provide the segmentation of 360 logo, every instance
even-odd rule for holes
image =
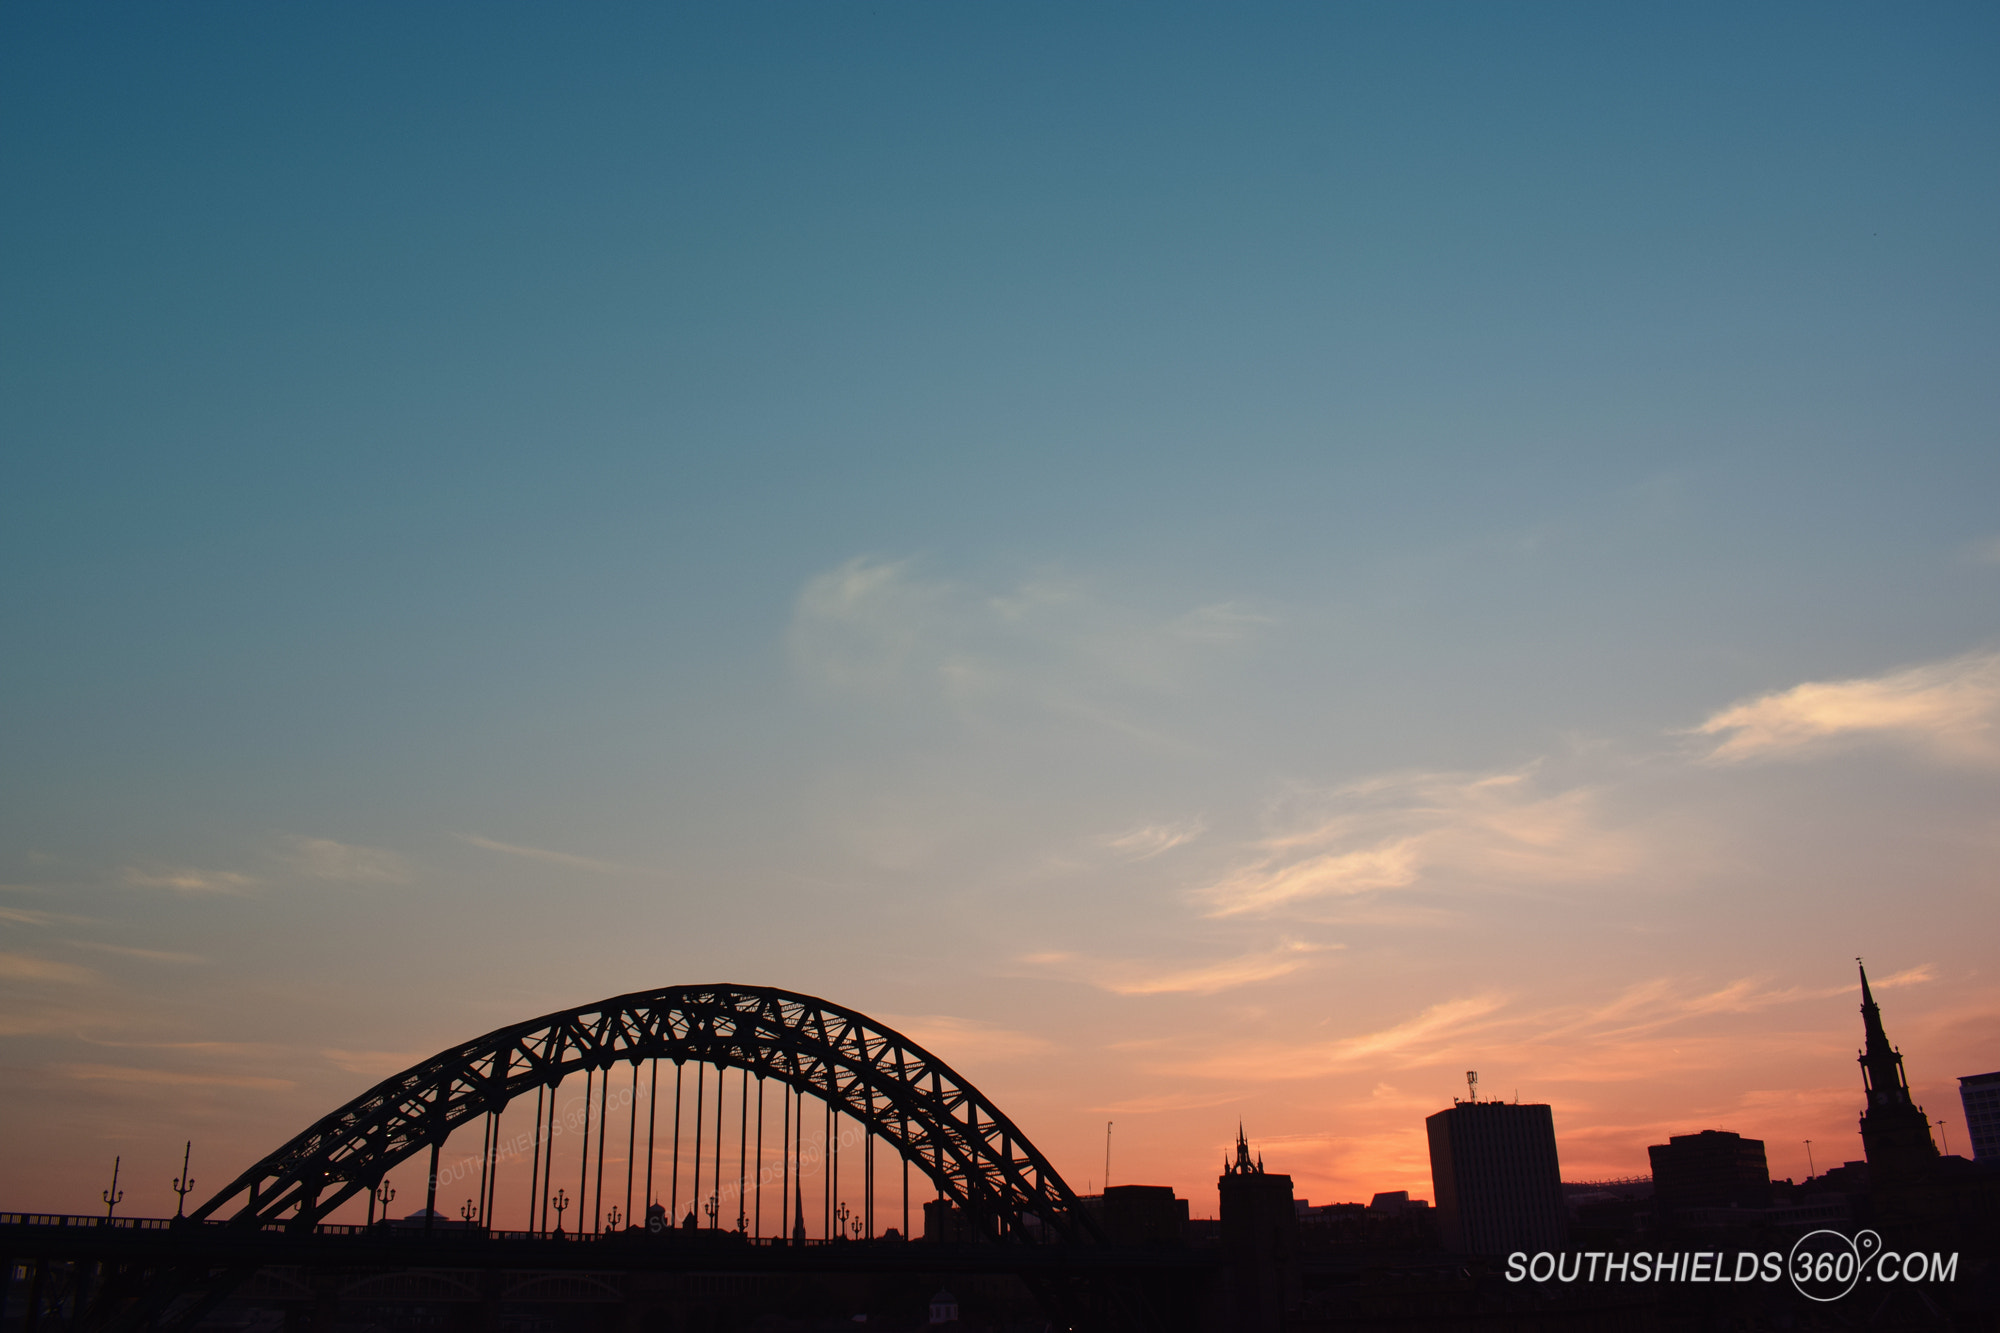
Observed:
[[[1835,1231],[1822,1229],[1801,1236],[1793,1245],[1787,1258],[1786,1269],[1795,1288],[1799,1293],[1814,1301],[1829,1302],[1845,1297],[1862,1278],[1865,1265],[1881,1251],[1881,1237],[1872,1230],[1861,1231],[1851,1238]]]

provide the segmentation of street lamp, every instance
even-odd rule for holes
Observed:
[[[106,1222],[110,1223],[117,1204],[122,1201],[123,1193],[117,1187],[121,1158],[114,1156],[114,1172],[111,1187],[101,1193],[101,1197],[107,1207]]]
[[[473,1202],[469,1197],[461,1207],[461,1217],[469,1231],[474,1220],[478,1215],[478,1211]]]
[[[717,1195],[712,1194],[710,1198],[702,1208],[709,1220],[709,1226],[711,1230],[716,1229],[716,1222],[719,1212],[719,1203]]]
[[[843,1200],[836,1209],[836,1217],[838,1221],[835,1233],[837,1238],[844,1238],[850,1211]]]
[[[189,1174],[188,1167],[191,1154],[191,1141],[188,1141],[184,1148],[183,1174],[172,1182],[172,1188],[179,1197],[177,1204],[176,1221],[184,1217],[184,1205],[185,1195],[191,1191],[195,1183]]]
[[[557,1235],[561,1235],[563,1231],[562,1222],[562,1215],[570,1203],[566,1195],[566,1191],[559,1189],[555,1196],[551,1196],[550,1203],[557,1214],[557,1224],[555,1231]]]
[[[382,1220],[386,1226],[389,1220],[388,1206],[397,1194],[389,1180],[384,1179],[370,1196],[370,1224],[373,1225],[375,1205],[379,1203],[382,1210]]]
[[[849,1224],[852,1236],[858,1241],[860,1237],[864,1224],[862,1217],[856,1213]]]
[[[618,1230],[621,1220],[621,1211],[618,1205],[614,1204],[609,1211],[609,1227],[612,1232]]]

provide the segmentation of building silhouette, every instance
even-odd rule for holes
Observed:
[[[1220,1238],[1229,1274],[1229,1324],[1238,1333],[1275,1333],[1283,1327],[1286,1313],[1299,1305],[1302,1293],[1298,1215],[1290,1175],[1265,1172],[1260,1153],[1253,1161],[1241,1125],[1234,1160],[1225,1159],[1218,1185],[1220,1200]]]
[[[1863,1071],[1866,1104],[1859,1123],[1873,1193],[1894,1196],[1929,1178],[1940,1154],[1933,1140],[1927,1115],[1912,1099],[1900,1052],[1887,1039],[1879,1008],[1869,988],[1864,966],[1860,968],[1865,1044],[1858,1058]]]
[[[1190,1215],[1189,1201],[1175,1197],[1172,1187],[1129,1184],[1106,1187],[1101,1194],[1081,1196],[1079,1201],[1085,1212],[1095,1220],[1110,1243],[1123,1246],[1185,1245]]]
[[[1696,1134],[1671,1136],[1667,1144],[1649,1146],[1656,1206],[1663,1214],[1677,1209],[1705,1207],[1760,1208],[1770,1202],[1770,1183],[1764,1141],[1744,1138],[1729,1131],[1707,1130]]]
[[[1975,1162],[2000,1164],[2000,1071],[1961,1077],[1959,1081],[1964,1120]]]
[[[1440,1238],[1447,1248],[1460,1253],[1499,1254],[1559,1249],[1566,1237],[1566,1211],[1550,1106],[1468,1099],[1426,1118]]]

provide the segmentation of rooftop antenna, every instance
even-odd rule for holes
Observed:
[[[1469,1095],[1467,1101],[1477,1103],[1477,1097],[1478,1075],[1477,1071],[1466,1071],[1466,1077]]]
[[[1106,1189],[1108,1190],[1110,1181],[1111,1149],[1111,1138],[1113,1121],[1106,1121],[1105,1173]]]

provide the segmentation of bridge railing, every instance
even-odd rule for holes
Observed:
[[[778,1237],[743,1237],[734,1232],[701,1229],[691,1233],[677,1228],[653,1234],[640,1227],[601,1232],[496,1230],[441,1219],[428,1229],[421,1221],[378,1222],[373,1224],[317,1223],[312,1234],[329,1237],[364,1237],[395,1242],[536,1241],[593,1242],[628,1240],[659,1244],[709,1244],[724,1241],[760,1247],[794,1247],[798,1242]],[[188,1229],[226,1229],[234,1225],[225,1219],[151,1218],[24,1212],[0,1212],[0,1227],[101,1229],[167,1232]],[[860,1244],[869,1242],[821,1237],[804,1240],[807,1247]],[[256,1230],[276,1234],[297,1234],[288,1222],[276,1222],[261,1225]]]

